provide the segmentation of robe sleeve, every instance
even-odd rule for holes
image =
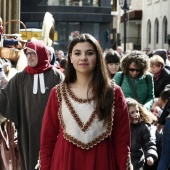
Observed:
[[[8,83],[2,90],[1,88],[0,101],[0,114],[7,118],[8,119],[15,123],[16,129],[18,125],[18,116],[19,112],[18,105],[18,94],[20,89],[18,89],[18,79],[19,77],[17,73]]]
[[[116,167],[117,170],[123,170],[130,169],[130,126],[128,113],[126,103],[125,98],[121,89],[119,86],[115,85],[115,108],[113,125],[112,140],[115,153]]]
[[[42,125],[40,141],[40,169],[43,170],[49,170],[51,165],[51,161],[53,153],[53,152],[59,131],[59,121],[58,116],[59,104],[56,91],[57,87],[54,87],[51,91],[45,111],[44,116],[42,121]]]

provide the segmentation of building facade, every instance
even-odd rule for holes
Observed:
[[[42,24],[45,12],[49,12],[53,15],[55,22],[55,30],[58,34],[58,38],[57,45],[54,45],[55,49],[60,50],[67,51],[67,47],[71,39],[76,35],[80,33],[89,33],[93,35],[100,43],[103,49],[110,47],[110,40],[108,40],[106,36],[110,36],[106,32],[110,32],[110,26],[112,21],[111,10],[110,0],[36,0],[38,1],[32,0],[21,0],[21,19],[25,24],[29,28],[42,28]]]
[[[150,48],[150,50],[161,49],[168,49],[169,47],[167,42],[166,41],[166,35],[169,34],[170,34],[170,10],[169,12],[170,6],[170,0],[144,0],[143,3],[143,10],[142,29],[142,49],[146,48]]]
[[[132,50],[134,49],[141,50],[141,43],[142,39],[141,35],[142,29],[142,13],[143,15],[142,6],[142,1],[144,0],[131,0],[131,6],[130,4],[128,11],[127,9],[126,22],[126,50]],[[118,5],[118,9],[117,13],[118,21],[117,25],[119,25],[118,28],[118,32],[120,35],[120,44],[124,49],[124,35],[125,37],[124,30],[124,22],[125,16],[123,8],[122,10],[119,4]]]
[[[132,49],[143,50],[147,48],[151,50],[159,49],[161,48],[165,49],[169,49],[169,46],[166,39],[166,35],[168,34],[170,38],[170,11],[169,13],[170,5],[170,0],[131,0],[131,4],[130,8],[127,12],[126,35],[127,41],[126,45],[126,49]],[[116,14],[118,18],[120,17],[117,24],[118,26],[118,33],[120,33],[121,46],[124,47],[124,12],[120,7],[120,5],[118,5],[118,10]],[[119,0],[117,0],[118,3]]]

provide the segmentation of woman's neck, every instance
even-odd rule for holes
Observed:
[[[72,83],[71,87],[74,93],[78,96],[82,98],[87,98],[87,94],[88,90],[89,90],[89,94],[93,95],[92,94],[90,91],[93,89],[87,89],[89,88],[89,83],[91,82],[92,78],[92,76],[85,75],[81,75],[77,74],[77,78],[75,82],[73,83]],[[93,96],[88,96],[88,97],[92,97]]]

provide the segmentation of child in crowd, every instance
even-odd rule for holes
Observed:
[[[152,166],[153,166],[158,157],[157,152],[155,131],[151,127],[151,122],[152,122],[156,121],[156,117],[152,114],[145,108],[135,100],[131,98],[127,98],[126,101],[127,104],[130,121],[131,135],[131,159],[134,170],[144,170],[144,164],[146,160],[147,165]]]

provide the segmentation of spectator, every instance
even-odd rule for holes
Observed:
[[[123,49],[121,46],[118,46],[116,50],[119,54],[122,58],[124,56]]]
[[[154,76],[153,75],[154,85],[154,91],[155,97],[159,97],[160,94],[164,89],[167,84],[170,84],[170,72],[169,70],[165,68],[165,64],[163,58],[158,55],[154,55],[154,56],[150,58],[150,71]]]
[[[167,170],[170,166],[170,90],[169,88],[165,88],[161,93],[159,99],[159,104],[160,102],[162,109],[163,107],[163,113],[162,113],[158,122],[157,128],[158,132],[161,132],[163,128],[163,140],[161,156],[158,166],[158,169],[156,170]]]
[[[106,64],[109,74],[110,78],[112,79],[117,72],[120,71],[120,56],[118,52],[113,50],[110,50],[107,54],[106,52],[105,60]]]
[[[157,49],[154,53],[154,55],[158,55],[163,58],[165,64],[165,68],[169,70],[170,70],[170,63],[168,59],[168,57],[167,50],[163,49]]]
[[[170,63],[170,50],[168,50],[167,54],[168,52],[168,59]]]
[[[64,60],[64,52],[61,50],[60,49],[57,53],[57,59],[56,60],[60,63],[63,58]]]
[[[68,61],[66,58],[65,58],[60,61],[60,66],[63,70],[64,75],[67,67]]]
[[[154,90],[153,79],[151,74],[147,72],[148,68],[148,56],[145,54],[137,51],[130,52],[132,53],[128,55],[123,57],[121,61],[121,72],[117,72],[114,77],[115,82],[121,87],[125,96],[126,97],[130,97],[137,100],[140,104],[145,105],[143,106],[149,110],[150,110],[154,100]]]
[[[51,65],[52,65],[56,66],[56,62],[55,64],[56,60],[56,57],[54,52],[54,48],[49,46],[46,46],[46,47],[48,51],[48,57]]]
[[[153,166],[158,157],[157,153],[156,140],[156,130],[153,129],[151,124],[152,122],[156,121],[156,117],[153,115],[151,113],[135,100],[131,98],[127,98],[126,101],[128,109],[130,121],[131,133],[131,159],[133,167],[133,170],[140,170],[144,168],[144,164],[146,160],[146,165]]]

